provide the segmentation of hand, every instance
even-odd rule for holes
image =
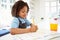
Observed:
[[[11,34],[14,35],[16,34],[13,32],[15,32],[14,28],[11,28],[10,31]]]
[[[29,30],[32,32],[36,32],[38,28],[37,29],[37,25],[32,25],[31,29]]]

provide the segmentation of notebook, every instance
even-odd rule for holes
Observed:
[[[10,30],[5,29],[1,29],[3,30],[0,30],[0,37],[5,35],[11,32],[8,31]]]

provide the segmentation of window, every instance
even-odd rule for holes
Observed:
[[[50,18],[57,17],[58,17],[59,13],[60,5],[58,1],[57,0],[55,1],[45,1],[45,10],[46,14],[50,14],[48,15],[46,16],[48,17],[52,17]],[[54,15],[53,16],[53,14],[54,14]],[[56,17],[56,15],[57,15],[57,16]]]
[[[0,0],[3,2],[7,2],[7,0]]]
[[[11,13],[11,8],[13,4],[16,0],[0,0],[0,24],[9,25],[10,22],[12,18]],[[9,4],[9,2],[10,2],[10,3]]]
[[[56,2],[51,2],[51,7],[56,7]]]
[[[1,7],[5,9],[7,8],[7,5],[5,4],[1,4]]]
[[[14,0],[10,0],[10,3],[14,3],[16,1]]]

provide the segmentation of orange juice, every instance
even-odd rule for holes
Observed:
[[[58,24],[51,23],[50,26],[50,30],[53,31],[57,31],[58,27]]]

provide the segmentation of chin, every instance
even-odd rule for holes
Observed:
[[[25,18],[27,17],[22,17]]]
[[[26,18],[26,16],[21,17],[24,18]]]

